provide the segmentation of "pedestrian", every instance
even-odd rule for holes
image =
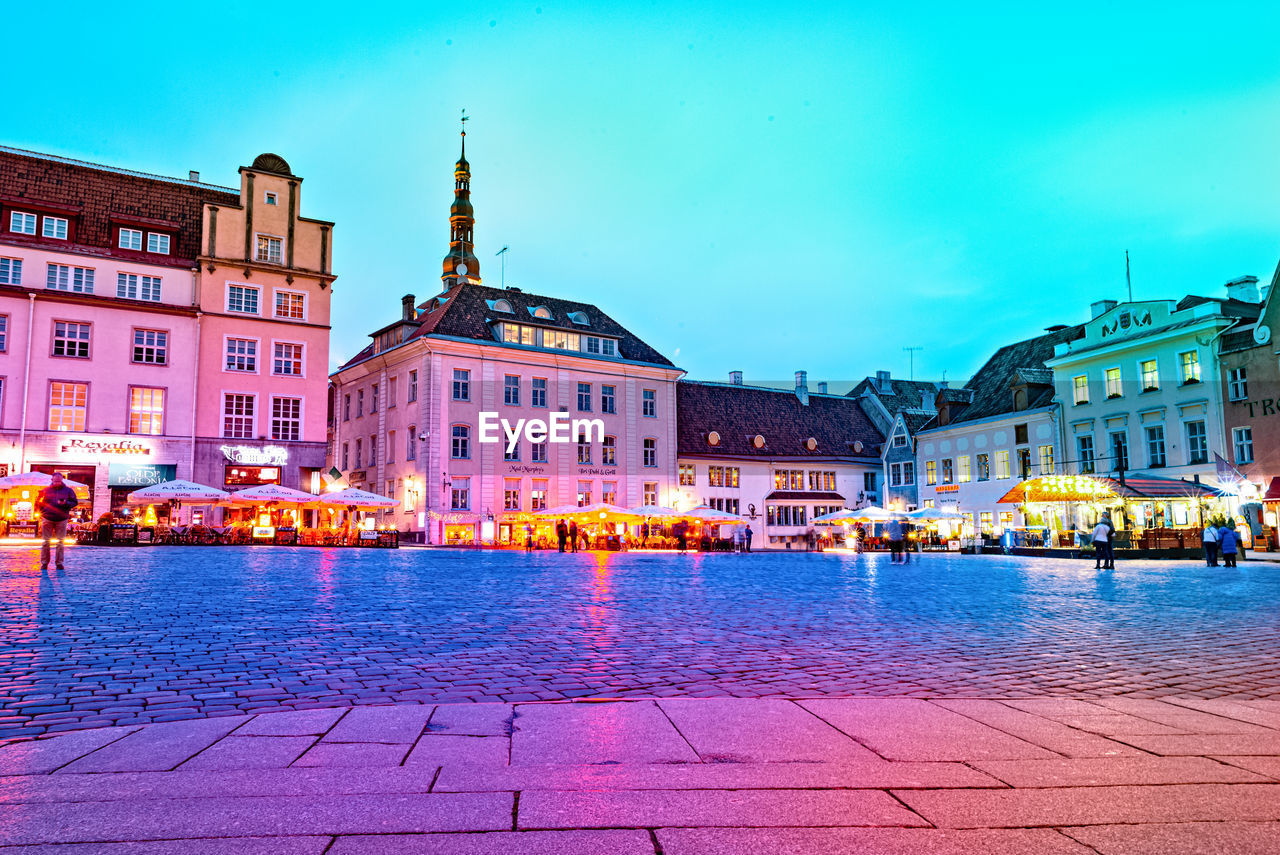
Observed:
[[[36,505],[42,520],[41,530],[42,542],[40,561],[40,569],[46,572],[50,559],[50,540],[56,539],[55,561],[57,570],[64,570],[64,540],[66,535],[68,518],[78,503],[74,490],[66,485],[61,474],[56,472],[52,474],[50,486],[42,490],[38,495]]]
[[[532,524],[526,524],[525,529],[525,552],[532,552],[534,547],[534,530]]]
[[[645,548],[647,544],[647,540],[650,535],[650,527],[647,521],[640,526],[641,544],[642,548]]]
[[[903,523],[903,543],[902,564],[910,564],[910,554],[912,549],[915,529],[911,524]]]
[[[1219,537],[1217,528],[1211,523],[1203,528],[1202,541],[1205,550],[1207,566],[1214,567],[1218,566]]]
[[[559,553],[565,553],[566,542],[568,535],[568,529],[563,518],[557,521],[556,532],[558,543]]]
[[[815,551],[817,538],[815,528],[814,530],[811,526],[806,533],[806,545],[807,551],[811,552]]]
[[[1232,568],[1237,567],[1237,559],[1241,540],[1234,528],[1229,526],[1223,526],[1219,533],[1219,537],[1222,555],[1224,560],[1224,566]]]
[[[1108,516],[1104,514],[1099,520],[1093,531],[1092,540],[1095,551],[1095,569],[1112,569],[1111,537],[1114,530]]]
[[[675,525],[675,531],[678,549],[682,553],[686,552],[687,548],[687,523],[680,521]]]
[[[578,550],[578,543],[579,529],[576,520],[570,520],[568,532],[571,543],[571,552],[576,553]]]
[[[752,551],[751,542],[752,544],[753,531],[748,523],[744,533],[744,540],[745,552],[749,553]]]
[[[902,524],[896,517],[890,520],[885,527],[885,536],[888,542],[891,555],[891,563],[894,564],[902,563],[903,551],[903,539],[904,533]]]
[[[582,541],[584,551],[590,548],[589,534],[585,527],[579,530]]]

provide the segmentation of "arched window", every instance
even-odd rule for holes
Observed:
[[[451,457],[454,459],[470,459],[470,434],[469,425],[452,425],[451,440]]]
[[[510,302],[504,299],[498,299],[492,303],[492,310],[496,312],[509,313],[513,313],[513,308]]]
[[[544,306],[539,306],[530,310],[534,318],[550,320],[553,316],[550,310]]]
[[[1014,391],[1014,409],[1018,411],[1025,410],[1027,407],[1027,391],[1023,388],[1019,388]]]
[[[582,326],[590,326],[590,322],[586,314],[580,311],[568,313],[569,320],[573,323]]]

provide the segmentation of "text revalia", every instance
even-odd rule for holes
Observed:
[[[103,441],[79,439],[71,439],[62,445],[61,449],[62,453],[72,453],[124,455],[130,456],[151,454],[151,448],[129,440],[109,441]]]
[[[570,419],[569,414],[564,412],[555,412],[550,415],[550,422],[539,419],[518,419],[513,425],[494,411],[481,411],[479,415],[479,443],[498,443],[505,437],[507,452],[512,454],[522,436],[532,443],[568,443],[577,442],[580,436],[590,442],[604,442],[604,423],[602,419]]]

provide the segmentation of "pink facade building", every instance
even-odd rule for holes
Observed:
[[[399,499],[401,507],[384,515],[387,523],[428,542],[507,542],[520,536],[527,513],[550,507],[606,502],[624,506],[673,503],[676,498],[676,382],[682,371],[594,305],[482,285],[474,249],[469,165],[464,155],[455,168],[455,199],[450,213],[451,247],[443,262],[443,291],[418,305],[413,295],[404,296],[399,319],[371,333],[372,342],[333,374],[334,396],[332,462],[353,485]],[[604,431],[584,442],[533,442],[522,435],[509,450],[507,442],[482,443],[482,413],[493,413],[513,426],[523,419],[600,419]]]
[[[194,172],[188,180],[166,178],[0,147],[0,471],[56,470],[93,487],[92,514],[120,507],[130,489],[179,476],[227,488],[274,481],[317,489],[323,463],[331,225],[298,216],[300,181],[281,158],[266,154],[242,170],[239,190],[201,183]]]

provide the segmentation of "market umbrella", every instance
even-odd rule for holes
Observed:
[[[7,493],[22,489],[43,489],[50,486],[52,479],[50,474],[41,472],[29,472],[13,474],[0,478],[0,492]],[[80,498],[87,497],[89,493],[89,485],[63,477],[64,484],[72,488]]]
[[[228,492],[215,488],[184,480],[173,480],[137,489],[130,493],[127,500],[131,504],[150,504],[166,502],[210,503],[226,500],[230,496]]]
[[[905,515],[908,519],[919,521],[940,521],[951,520],[956,521],[967,520],[966,516],[958,511],[948,509],[930,508],[921,508],[914,511],[907,512]]]
[[[630,509],[630,513],[638,517],[651,518],[656,518],[679,517],[681,514],[676,509],[657,505],[643,505]]]
[[[564,506],[546,511],[539,512],[538,516],[559,516],[576,518],[581,522],[608,522],[629,521],[639,519],[635,513],[625,508],[607,503],[599,502],[584,506]]]
[[[868,506],[863,508],[855,510],[853,516],[849,517],[850,521],[873,522],[885,522],[899,515],[876,506]]]
[[[395,499],[354,488],[347,488],[342,490],[320,496],[319,500],[320,504],[349,508],[370,509],[391,509],[399,506],[399,502]]]
[[[742,521],[739,515],[715,509],[708,506],[701,506],[678,514],[680,518],[690,519],[709,524],[725,524],[738,523]]]
[[[813,518],[811,522],[815,524],[832,525],[856,521],[859,517],[857,511],[846,509],[841,509],[837,511],[829,513]]]
[[[244,489],[231,493],[228,501],[235,505],[264,505],[273,504],[281,506],[308,507],[316,507],[322,498],[313,494],[275,484],[268,484]]]

